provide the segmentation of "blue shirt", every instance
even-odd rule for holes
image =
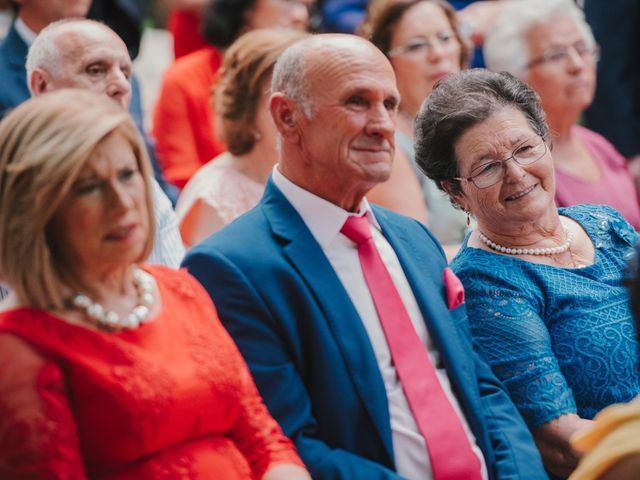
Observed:
[[[561,268],[533,263],[467,246],[467,240],[452,262],[452,267],[466,287],[468,317],[473,337],[485,353],[494,372],[504,383],[517,407],[530,427],[535,428],[566,413],[577,413],[580,417],[590,419],[603,408],[614,403],[629,401],[640,392],[640,371],[638,365],[638,345],[626,288],[622,285],[627,261],[631,258],[640,236],[614,209],[605,206],[580,205],[560,210],[561,214],[576,220],[589,235],[595,247],[595,263],[584,268]]]

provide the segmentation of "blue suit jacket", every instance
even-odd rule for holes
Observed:
[[[333,268],[298,214],[273,183],[269,181],[263,198],[257,207],[191,250],[183,263],[206,288],[214,301],[221,319],[237,343],[249,366],[269,410],[295,444],[314,477],[318,479],[400,479],[395,472],[387,398],[372,346],[361,320]],[[529,431],[505,391],[484,360],[473,351],[463,306],[450,312],[446,307],[443,273],[446,262],[438,243],[420,223],[380,208],[373,208],[383,233],[397,254],[470,425],[485,456],[491,478],[547,479]]]
[[[30,98],[30,93],[27,86],[26,71],[25,65],[28,49],[27,45],[18,34],[13,23],[9,31],[0,45],[0,119],[4,117],[8,111]]]

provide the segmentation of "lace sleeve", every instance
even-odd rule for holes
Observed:
[[[0,333],[0,478],[23,479],[58,479],[73,480],[86,478],[80,451],[74,419],[66,397],[63,374],[59,368],[36,353],[26,342],[10,334]]]
[[[487,357],[494,372],[507,388],[513,401],[531,429],[567,413],[577,412],[572,392],[560,370],[558,362],[552,351],[549,333],[539,313],[542,308],[537,298],[525,295],[526,289],[499,288],[472,284],[472,288],[467,288],[467,305],[471,330],[474,338]]]
[[[241,412],[234,427],[233,438],[251,465],[253,478],[260,479],[269,468],[279,463],[289,463],[304,466],[297,454],[292,442],[284,435],[276,421],[270,415],[254,383],[248,368],[244,362],[238,350],[234,350],[238,356],[239,367],[238,380],[240,384],[239,391],[239,400]]]

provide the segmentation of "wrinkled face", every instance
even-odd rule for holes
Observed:
[[[98,144],[73,185],[71,190],[52,220],[51,225],[52,239],[62,255],[65,264],[80,271],[102,272],[128,265],[141,259],[150,228],[144,181],[130,143],[122,133],[115,131]]]
[[[335,199],[355,190],[366,192],[375,185],[388,179],[394,154],[394,133],[399,96],[395,86],[394,73],[389,63],[379,50],[362,41],[354,42],[356,49],[328,50],[309,59],[306,77],[313,113],[310,119],[300,114],[299,132],[301,154],[313,183],[312,190],[324,198]],[[334,202],[344,207],[341,202]]]
[[[17,0],[20,7],[20,16],[26,15],[26,17],[32,21],[27,23],[31,28],[35,27],[37,31],[36,33],[50,23],[63,19],[70,18],[85,18],[91,5],[91,0]]]
[[[398,52],[389,56],[396,75],[399,89],[402,99],[402,108],[410,114],[415,115],[425,97],[431,92],[435,83],[450,73],[454,73],[460,70],[461,46],[443,9],[438,5],[428,2],[419,2],[404,13],[392,32],[390,52]]]
[[[121,105],[127,111],[131,100],[131,88],[130,79],[132,72],[132,64],[125,44],[115,33],[98,25],[75,25],[72,31],[62,33],[55,39],[61,53],[60,76],[53,72],[48,72],[50,80],[47,90],[54,90],[67,87],[81,88],[98,93],[105,93]]]
[[[469,181],[461,180],[462,194],[454,196],[463,209],[470,210],[477,220],[481,230],[487,234],[491,232],[511,232],[528,223],[535,222],[555,206],[554,200],[555,188],[552,157],[548,150],[538,162],[523,166],[510,159],[505,165],[504,177],[494,185],[484,188],[479,188]],[[472,171],[493,160],[502,160],[511,156],[515,148],[530,140],[538,142],[539,138],[529,125],[524,115],[517,108],[505,107],[465,132],[456,143],[455,150],[461,178],[470,177]]]
[[[254,7],[248,12],[247,19],[247,24],[250,29],[277,27],[286,27],[304,31],[308,29],[310,17],[310,12],[315,4],[315,0],[256,0]]]
[[[580,112],[589,106],[593,99],[595,89],[596,65],[594,58],[590,50],[585,54],[581,55],[577,52],[583,49],[586,41],[583,37],[572,19],[568,17],[559,17],[549,22],[536,26],[530,31],[526,38],[529,46],[530,59],[534,60],[546,55],[549,60],[535,65],[528,69],[523,79],[540,95],[542,107],[552,120],[557,115],[562,115],[564,111]],[[568,55],[550,55],[555,52],[559,52],[568,50]]]

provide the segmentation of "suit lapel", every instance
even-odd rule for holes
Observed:
[[[453,322],[445,301],[446,293],[444,288],[443,275],[444,260],[439,259],[434,255],[425,256],[425,249],[415,247],[415,242],[426,241],[425,237],[416,237],[415,233],[409,232],[406,227],[406,222],[394,222],[384,211],[374,207],[375,214],[385,237],[393,248],[396,254],[422,313],[430,335],[448,372],[452,385],[457,385],[459,390],[464,385],[472,384],[475,380],[470,374],[476,370],[470,359],[470,355],[466,352],[469,348],[461,342],[452,325],[446,323]]]
[[[297,212],[269,179],[261,205],[274,233],[282,245],[284,255],[302,278],[316,300],[341,352],[343,361],[353,382],[361,402],[369,414],[389,455],[389,459],[393,459],[390,424],[385,388],[369,338],[358,314],[336,273],[317,242]]]

